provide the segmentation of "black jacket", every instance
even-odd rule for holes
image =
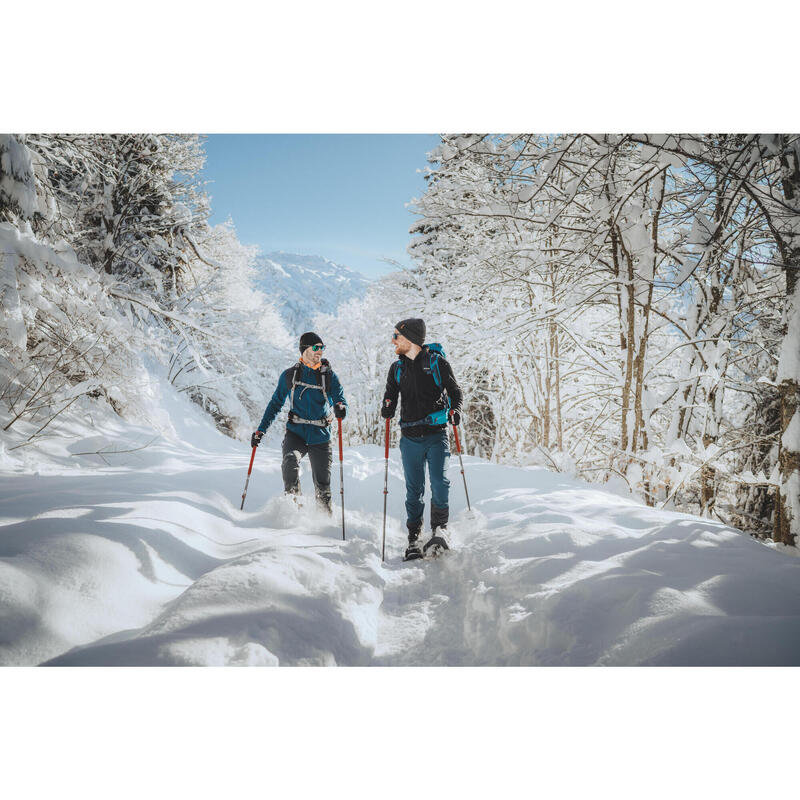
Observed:
[[[403,364],[399,386],[396,380],[397,361],[393,362],[388,374],[383,402],[389,400],[389,409],[393,416],[397,408],[398,394],[401,398],[401,421],[406,422],[419,420],[432,413],[446,408],[446,395],[450,400],[450,408],[461,411],[462,393],[455,379],[449,362],[440,355],[438,361],[442,384],[439,388],[432,374],[424,370],[429,364],[430,355],[426,346],[414,360],[399,356]],[[404,436],[420,436],[438,432],[446,428],[446,425],[421,425],[401,429]]]

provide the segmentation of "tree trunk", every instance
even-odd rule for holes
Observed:
[[[784,334],[778,367],[777,380],[780,401],[781,435],[779,456],[780,482],[777,495],[774,539],[786,545],[795,545],[800,532],[800,283],[797,276],[800,271],[800,160],[796,141],[790,144],[788,135],[779,135],[782,184],[785,203],[780,215],[783,240],[781,250],[786,278],[786,306]]]
[[[633,385],[634,363],[635,318],[636,311],[634,270],[631,256],[625,252],[627,267],[625,319],[621,321],[627,330],[625,352],[625,361],[624,382],[621,401],[621,426],[620,449],[627,452],[635,449],[632,439],[631,421],[631,393]]]
[[[787,290],[786,329],[778,369],[778,389],[780,402],[781,435],[779,457],[780,483],[777,493],[774,540],[787,545],[795,545],[800,534],[800,281],[797,277],[800,266],[800,247],[791,253],[791,260],[786,264]]]

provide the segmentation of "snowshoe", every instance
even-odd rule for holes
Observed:
[[[423,552],[419,545],[417,539],[409,539],[408,547],[406,548],[403,560],[406,561],[421,559],[424,557]]]
[[[439,556],[450,549],[447,537],[447,530],[443,525],[434,530],[431,539],[428,540],[423,547],[423,556],[429,558],[434,558]]]

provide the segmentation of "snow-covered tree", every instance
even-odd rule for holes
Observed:
[[[287,333],[266,297],[254,287],[253,252],[240,244],[231,225],[208,227],[208,201],[197,176],[204,159],[200,137],[164,135],[7,135],[0,138],[0,237],[3,245],[0,289],[4,309],[0,395],[10,412],[7,429],[26,417],[46,423],[82,395],[102,396],[123,415],[135,407],[146,355],[160,359],[170,380],[213,415],[220,429],[243,437],[265,406],[265,387],[276,378],[276,354],[287,350]]]
[[[398,286],[416,295],[415,306],[454,334],[465,320],[465,335],[456,348],[476,365],[466,371],[493,407],[490,437],[482,424],[481,440],[491,440],[493,457],[519,459],[536,448],[557,468],[571,465],[588,476],[620,475],[649,501],[695,505],[705,513],[721,513],[715,504],[720,490],[731,500],[740,486],[736,473],[742,452],[760,450],[764,434],[742,425],[753,400],[763,394],[773,360],[774,379],[783,389],[782,471],[792,473],[792,432],[791,347],[779,349],[774,337],[775,298],[782,292],[771,254],[781,248],[772,222],[793,179],[793,139],[725,136],[665,137],[581,135],[445,136],[431,157],[427,192],[411,205],[419,215],[409,249],[416,265]],[[784,261],[792,257],[786,209],[778,227],[783,234]],[[389,307],[408,306],[395,289],[384,294]],[[792,304],[785,317],[786,341],[792,342]],[[780,479],[784,499],[793,477]],[[775,519],[789,517],[785,507]]]

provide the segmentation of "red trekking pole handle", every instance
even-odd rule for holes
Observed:
[[[248,476],[251,474],[253,466],[255,454],[257,449],[257,447],[253,447],[252,450],[251,458],[249,464],[248,472]]]
[[[242,510],[244,505],[246,495],[249,483],[250,476],[252,471],[254,459],[256,452],[257,446],[254,446],[252,449],[251,459],[250,459],[246,482],[242,496],[242,502],[241,500],[240,510]]]

